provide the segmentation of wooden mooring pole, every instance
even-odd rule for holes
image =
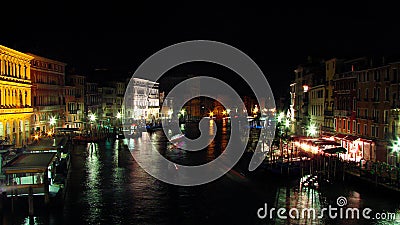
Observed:
[[[34,214],[34,209],[33,194],[33,189],[30,185],[28,193],[28,200],[29,212],[29,216],[33,216]]]

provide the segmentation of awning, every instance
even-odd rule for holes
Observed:
[[[324,151],[324,153],[334,154],[341,153],[347,153],[347,150],[345,148],[341,147],[336,147],[338,148],[331,148],[322,150]]]
[[[342,139],[346,137],[348,135],[337,133],[339,134],[337,134],[332,137]]]
[[[358,137],[352,135],[348,135],[343,139],[347,140],[354,141],[358,139]]]
[[[319,141],[315,141],[314,144],[319,145],[329,145],[340,146],[340,143],[334,142],[336,141],[328,140],[317,140]]]

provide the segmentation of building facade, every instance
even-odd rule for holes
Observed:
[[[128,120],[130,119],[137,120],[146,120],[147,122],[151,122],[151,120],[158,119],[160,110],[159,99],[159,83],[139,78],[132,78],[127,88],[127,93],[125,97],[124,109],[125,113],[124,118]]]
[[[4,46],[0,46],[0,138],[18,147],[22,146],[29,142],[30,134],[30,122],[33,111],[31,100],[31,89],[30,62],[33,58],[32,56],[22,53]]]
[[[334,75],[339,73],[342,71],[343,61],[343,60],[335,58],[325,61],[325,74],[326,78],[325,85],[325,89],[324,116],[324,123],[322,127],[322,133],[330,135],[334,134],[335,130],[334,125],[334,117],[333,113],[334,105]]]
[[[102,115],[103,114],[102,107],[102,96],[99,89],[99,85],[98,83],[90,82],[86,82],[85,95],[85,115],[88,115],[92,113],[98,116]]]
[[[316,91],[315,87],[325,84],[325,63],[319,59],[315,59],[309,58],[307,63],[299,65],[294,71],[295,73],[295,77],[294,81],[291,85],[291,104],[293,108],[294,114],[294,122],[295,120],[294,129],[295,133],[299,135],[307,135],[307,131],[309,127],[312,123],[311,118],[311,113],[309,110],[314,108],[310,106],[310,90]],[[319,116],[318,120],[324,117],[323,116]],[[319,126],[318,133],[322,132],[321,131]]]
[[[65,122],[65,98],[64,94],[65,78],[65,63],[45,58],[30,53],[26,53],[35,58],[31,62],[31,67],[32,95],[33,113],[31,127],[36,132],[46,132],[56,127],[63,127]]]
[[[325,94],[326,96],[325,89],[325,85],[321,84],[316,86],[310,87],[308,92],[309,94],[309,102],[308,109],[310,121],[310,125],[311,124],[316,127],[319,132],[321,132],[324,124],[324,120],[325,100]]]
[[[85,106],[85,81],[86,77],[81,75],[69,75],[66,77],[65,96],[65,116],[66,120],[65,123],[65,127],[70,128],[77,128],[84,129],[84,124],[87,119],[84,114]]]

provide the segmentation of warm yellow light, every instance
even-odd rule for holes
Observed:
[[[255,105],[255,108],[253,110],[253,114],[257,114],[259,110],[258,109],[257,105]]]
[[[34,137],[35,140],[38,140],[39,139],[39,135],[37,133]]]
[[[225,116],[227,115],[227,111],[225,110],[221,113]]]
[[[49,136],[53,135],[52,134],[52,131],[48,131],[47,134]]]
[[[214,113],[210,111],[209,114],[210,117],[213,117],[214,115]]]
[[[121,119],[122,116],[120,112],[118,112],[116,117],[118,118],[116,119]]]
[[[310,124],[309,128],[308,129],[308,133],[311,135],[309,136],[313,136],[317,134],[317,129],[315,125],[314,124]]]
[[[303,90],[304,92],[308,92],[309,88],[309,86],[307,85],[303,85]]]

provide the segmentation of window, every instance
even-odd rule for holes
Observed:
[[[368,100],[368,94],[369,96],[368,89],[369,88],[366,88],[365,95],[365,100]]]
[[[379,122],[379,110],[375,110],[375,118],[373,118],[377,121],[375,122]]]
[[[361,134],[360,129],[360,123],[357,123],[357,134],[361,135],[359,134]]]
[[[335,119],[334,117],[334,127],[337,132],[337,130],[336,125],[337,121],[336,117]]]
[[[350,120],[348,120],[347,123],[347,129],[349,133],[350,131]]]
[[[384,110],[384,123],[387,124],[388,123],[389,111],[388,110]]]
[[[397,69],[395,68],[392,69],[393,79],[391,79],[395,82],[397,82],[398,76]]]
[[[377,91],[375,86],[373,89],[373,96],[372,96],[375,101],[376,99],[376,93]]]
[[[375,101],[379,101],[380,99],[380,87],[378,87],[376,91]]]
[[[364,124],[364,131],[363,135],[368,135],[367,132],[367,124]]]
[[[375,137],[375,128],[372,124],[371,126],[371,136],[374,137]]]
[[[356,133],[356,120],[353,120],[353,122],[352,133]]]
[[[374,72],[374,80],[376,81],[380,81],[380,72],[381,71],[377,70],[375,71]]]
[[[385,90],[385,101],[389,101],[389,87],[386,87]]]
[[[384,77],[385,81],[389,81],[389,69],[386,69],[385,72],[385,79]]]

